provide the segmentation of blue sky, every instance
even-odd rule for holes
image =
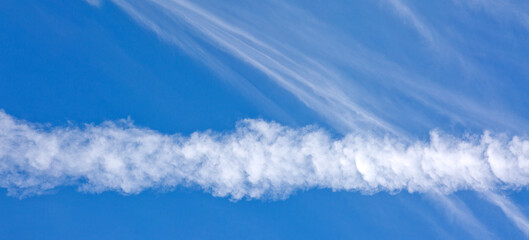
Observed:
[[[415,1],[393,0],[367,1],[209,1],[137,0],[15,1],[9,0],[0,2],[0,168],[0,235],[10,239],[439,239],[524,239],[529,237],[528,202],[529,169],[528,104],[529,5],[521,1]]]

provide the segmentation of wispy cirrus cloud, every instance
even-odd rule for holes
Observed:
[[[408,20],[421,36],[430,42],[435,42],[436,40],[432,31],[415,13],[405,4],[399,0],[388,0],[387,2],[392,6],[393,6],[397,13],[401,15],[404,18]]]
[[[165,39],[175,44],[189,52],[194,56],[198,56],[217,71],[217,64],[210,64],[213,58],[190,36],[185,34],[181,29],[189,29],[196,37],[200,37],[256,68],[268,76],[278,84],[292,93],[308,106],[318,112],[342,130],[361,129],[360,126],[368,125],[372,128],[377,127],[390,131],[398,131],[387,122],[375,116],[355,102],[343,89],[344,85],[337,85],[333,79],[341,79],[337,72],[301,52],[297,52],[289,47],[282,48],[263,41],[246,31],[225,21],[193,4],[185,1],[153,1],[143,2],[118,0],[114,2],[121,7],[134,18]]]
[[[85,1],[92,5],[97,7],[101,5],[102,1],[103,0],[87,0]]]
[[[453,0],[458,4],[470,7],[474,9],[483,11],[498,19],[502,21],[513,21],[519,24],[528,30],[529,30],[529,4],[523,1],[502,1],[480,0],[473,0],[467,1]]]
[[[430,200],[439,205],[443,208],[448,217],[459,225],[464,229],[475,239],[499,239],[495,235],[488,230],[474,215],[467,205],[456,196],[452,195],[447,195],[433,192],[428,194]]]
[[[385,56],[364,46],[354,39],[320,21],[306,12],[293,6],[273,1],[258,5],[260,12],[247,12],[236,7],[213,11],[204,7],[198,2],[163,0],[142,1],[124,0],[114,0],[113,2],[148,29],[154,32],[164,40],[173,44],[199,59],[229,80],[249,86],[245,81],[253,81],[233,77],[231,68],[218,59],[207,48],[212,47],[225,52],[267,76],[270,80],[291,93],[307,106],[322,116],[334,127],[342,132],[360,131],[390,132],[403,136],[409,134],[406,126],[421,126],[423,130],[436,127],[432,118],[413,105],[419,105],[458,123],[486,128],[499,126],[509,130],[517,129],[528,124],[512,113],[488,106],[460,92],[447,89],[441,84],[423,77],[411,70],[403,67]],[[425,38],[438,42],[436,34],[413,12],[405,5],[396,0],[391,2],[403,16],[411,18],[413,24]],[[401,104],[411,100],[414,104]]]
[[[529,221],[516,204],[515,204],[505,196],[492,192],[485,192],[481,194],[485,197],[485,199],[499,207],[503,212],[525,235],[529,236]]]

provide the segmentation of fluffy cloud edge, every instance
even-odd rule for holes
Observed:
[[[181,186],[197,186],[216,196],[227,197],[237,200],[244,198],[285,198],[294,191],[315,188],[327,188],[335,190],[356,191],[368,194],[382,191],[435,192],[450,193],[461,190],[473,190],[481,192],[525,188],[529,182],[529,140],[518,136],[494,135],[488,132],[460,138],[432,130],[429,140],[408,141],[394,137],[351,133],[337,139],[318,127],[291,128],[277,123],[256,119],[248,119],[238,122],[234,130],[223,132],[195,132],[188,136],[163,134],[149,129],[135,126],[130,120],[108,121],[98,125],[88,124],[81,126],[46,127],[17,119],[1,111],[0,118],[0,187],[5,188],[13,195],[36,194],[65,185],[74,185],[87,192],[117,191],[126,194],[138,193],[146,189],[169,189]]]

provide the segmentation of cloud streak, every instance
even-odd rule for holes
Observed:
[[[481,10],[501,20],[505,20],[514,21],[522,25],[527,30],[529,30],[529,15],[526,11],[529,9],[529,5],[522,1],[502,1],[480,0],[463,1],[457,0],[453,1],[462,5],[467,5],[478,10]]]
[[[502,130],[518,130],[528,123],[515,114],[490,106],[484,106],[484,102],[468,97],[468,89],[447,89],[444,82],[424,78],[412,70],[404,68],[383,54],[369,49],[355,39],[301,9],[280,2],[270,1],[265,4],[253,3],[241,8],[236,5],[224,4],[218,5],[176,0],[151,0],[147,1],[125,0],[111,0],[122,10],[162,39],[177,46],[188,54],[197,58],[230,82],[244,86],[253,93],[260,92],[248,82],[259,81],[236,76],[234,68],[223,63],[212,49],[222,52],[257,70],[278,86],[290,92],[301,102],[324,118],[331,126],[343,133],[354,131],[392,133],[402,136],[409,135],[409,126],[416,126],[425,131],[438,126],[431,116],[433,112],[463,125],[489,129],[498,127]],[[409,20],[422,36],[434,45],[438,42],[436,35],[409,7],[396,0],[390,2],[403,17]],[[453,53],[458,60],[462,57],[453,51],[447,51]],[[441,48],[443,53],[448,48]]]
[[[506,197],[492,192],[486,192],[482,193],[483,197],[500,208],[506,216],[510,220],[527,236],[529,236],[529,221],[526,216],[522,213],[518,207]]]
[[[529,140],[517,137],[509,138],[485,134],[461,139],[433,131],[429,140],[407,143],[395,138],[350,134],[336,140],[320,128],[310,127],[295,129],[262,120],[245,120],[238,123],[235,130],[223,133],[199,132],[187,136],[162,134],[152,130],[137,127],[127,120],[77,127],[73,126],[48,128],[15,119],[2,111],[0,115],[0,186],[8,189],[10,194],[18,195],[37,194],[60,186],[74,185],[87,192],[116,191],[128,194],[138,193],[146,189],[169,189],[179,186],[197,186],[214,195],[235,199],[248,198],[283,198],[295,191],[316,188],[374,193],[380,191],[437,192],[448,193],[460,190],[474,190],[482,192],[526,187],[529,183]]]
[[[434,42],[435,40],[432,32],[418,17],[410,8],[399,0],[388,0],[388,3],[393,6],[396,11],[404,18],[409,20],[413,26],[421,36],[430,42]]]
[[[464,202],[460,200],[457,196],[453,195],[446,195],[438,193],[432,193],[428,195],[430,199],[435,203],[440,205],[445,211],[445,212],[450,219],[454,220],[474,238],[472,239],[498,239],[494,234],[487,230],[487,229],[474,215]]]
[[[340,79],[337,72],[300,52],[296,52],[289,47],[280,48],[263,41],[246,31],[225,21],[193,4],[185,1],[160,1],[156,0],[145,3],[134,1],[115,0],[114,2],[137,20],[166,40],[175,44],[201,59],[215,70],[219,71],[227,68],[211,62],[215,58],[202,48],[192,36],[179,31],[183,29],[188,29],[199,37],[219,48],[228,52],[237,58],[261,71],[276,83],[295,95],[299,100],[325,117],[341,130],[361,129],[362,126],[368,126],[372,129],[379,128],[389,131],[398,132],[396,128],[387,122],[376,116],[361,106],[341,89],[346,86],[337,84],[333,79]],[[156,16],[161,14],[165,17]]]

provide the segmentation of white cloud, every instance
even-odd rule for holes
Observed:
[[[138,128],[128,121],[106,122],[100,125],[87,125],[80,128],[72,126],[47,129],[14,118],[2,112],[0,120],[0,186],[8,189],[11,194],[33,194],[64,185],[74,184],[86,191],[118,191],[124,193],[136,193],[149,188],[170,188],[182,185],[198,186],[217,196],[228,196],[233,199],[270,197],[274,198],[287,196],[294,191],[311,188],[329,188],[335,190],[358,191],[371,194],[379,191],[440,192],[446,193],[466,189],[480,191],[526,187],[529,182],[529,141],[518,137],[510,138],[494,136],[488,133],[462,139],[432,131],[430,141],[405,142],[395,138],[350,134],[340,139],[334,139],[323,130],[313,127],[294,129],[261,120],[246,120],[239,122],[235,130],[227,133],[197,132],[188,137],[177,135],[167,135],[143,128]]]
[[[487,198],[502,209],[524,233],[529,234],[527,221],[514,204],[489,191],[525,188],[529,182],[529,141],[525,138],[492,135],[486,132],[481,136],[458,138],[433,131],[429,140],[412,142],[393,137],[382,137],[368,132],[378,129],[399,134],[404,132],[395,125],[394,109],[407,110],[407,119],[419,114],[412,109],[385,103],[379,98],[380,94],[366,91],[336,66],[352,69],[380,88],[390,88],[394,95],[403,94],[455,121],[486,126],[502,125],[517,128],[527,125],[524,120],[488,107],[420,77],[388,60],[383,55],[367,49],[353,39],[336,33],[302,11],[292,8],[285,12],[278,8],[273,9],[273,16],[229,17],[210,12],[196,4],[184,1],[151,0],[147,1],[111,0],[132,17],[163,39],[185,50],[231,81],[236,81],[255,96],[261,93],[251,85],[237,79],[232,70],[197,43],[198,38],[252,66],[297,97],[302,102],[326,118],[337,128],[346,132],[351,130],[367,132],[349,134],[340,139],[331,138],[325,131],[313,127],[294,129],[261,120],[245,120],[231,133],[196,133],[188,137],[162,134],[148,129],[136,127],[127,121],[109,122],[97,126],[69,127],[47,129],[16,120],[4,113],[0,113],[0,187],[8,188],[10,193],[15,195],[34,194],[65,185],[75,185],[86,191],[118,191],[124,193],[136,193],[149,188],[171,188],[181,185],[198,186],[215,195],[241,198],[284,197],[297,189],[324,188],[371,193],[382,191],[397,191],[447,193],[460,190],[474,190],[487,193]],[[434,28],[399,0],[388,0],[398,14],[409,22],[421,36],[433,45],[444,46]],[[439,201],[465,225],[474,227],[480,232],[484,228],[471,214],[466,207],[440,194]],[[295,32],[299,39],[276,35],[267,28],[272,27]],[[464,58],[449,47],[439,47],[460,59]],[[512,10],[516,19],[526,20],[528,16]],[[90,4],[99,7],[101,0],[86,0]],[[265,24],[277,18],[282,25]],[[424,119],[417,117],[415,123],[424,125]],[[301,21],[290,17],[293,10]]]

